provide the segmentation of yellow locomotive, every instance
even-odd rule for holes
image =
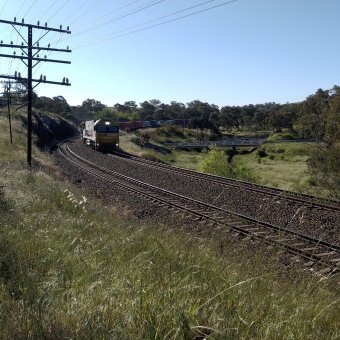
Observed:
[[[81,130],[81,136],[83,143],[89,145],[95,150],[108,150],[117,149],[119,146],[119,127],[117,123],[105,120],[91,120],[83,122],[80,126]]]

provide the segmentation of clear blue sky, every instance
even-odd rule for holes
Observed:
[[[51,43],[51,47],[62,48],[70,47],[72,53],[51,54],[49,58],[72,61],[72,65],[44,63],[33,69],[37,78],[43,73],[50,81],[61,81],[64,76],[70,79],[71,87],[42,84],[36,88],[38,94],[50,97],[61,95],[72,105],[78,105],[88,98],[94,98],[109,106],[131,100],[138,102],[157,98],[164,103],[175,101],[186,103],[196,99],[221,106],[254,104],[268,102],[299,102],[319,88],[328,89],[340,84],[340,45],[339,41],[340,23],[340,0],[240,0],[176,21],[123,36],[117,36],[225,3],[227,0],[158,0],[154,1],[146,0],[0,0],[0,19],[21,21],[24,16],[26,23],[36,24],[39,19],[43,25],[47,20],[50,27],[70,26],[71,36],[51,33],[41,40],[41,46]],[[0,57],[0,74],[11,74],[18,70],[25,76],[25,67],[21,61]],[[6,43],[22,41],[10,25],[0,24],[0,39]],[[141,24],[199,4],[206,2],[206,4],[145,25]],[[0,53],[13,53],[13,49],[1,48]],[[41,31],[34,30],[33,39],[40,37]],[[132,15],[131,12],[149,5],[153,5]],[[21,29],[21,33],[26,37],[28,29]],[[137,25],[134,29],[124,30]]]

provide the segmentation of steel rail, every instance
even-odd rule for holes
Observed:
[[[82,167],[63,153],[59,147],[59,152],[72,163],[95,176],[103,180],[110,181],[126,190],[132,190],[136,193],[143,196],[177,208],[218,224],[225,226],[233,230],[246,235],[250,235],[263,240],[264,242],[278,245],[285,248],[291,252],[299,255],[308,260],[312,260],[321,265],[328,266],[325,271],[339,271],[340,267],[336,265],[340,262],[340,259],[326,259],[321,256],[333,254],[340,252],[340,247],[325,241],[313,238],[307,235],[301,234],[286,228],[282,228],[268,223],[259,221],[244,215],[238,214],[234,212],[224,209],[171,192],[131,178],[117,173],[85,159],[74,153],[67,145],[68,152],[79,161],[84,162],[88,165],[108,174],[117,177],[134,184],[134,189],[127,185],[116,180],[109,179],[101,174],[91,169]],[[240,221],[222,221],[218,219],[201,212],[196,209],[185,207],[177,202],[173,202],[158,196],[153,193],[143,191],[138,187],[143,186],[150,190],[160,192],[188,202],[210,209],[209,213],[216,211],[222,212],[234,217],[242,220]],[[298,248],[286,243],[287,236],[300,238],[298,239],[289,239],[289,241],[303,241],[311,243],[303,244],[304,248]],[[243,221],[254,223],[253,226],[245,226],[241,227],[235,224]],[[262,235],[268,234],[268,230],[274,231],[279,233],[279,235],[274,235],[278,240],[273,239],[273,235]],[[306,250],[311,249],[321,251],[327,250],[328,252],[315,254]],[[266,231],[253,231],[255,225],[257,230],[260,227],[269,229]],[[321,250],[320,246],[324,247]]]
[[[128,158],[132,162],[145,164],[152,167],[161,169],[169,172],[176,173],[189,177],[201,180],[204,180],[221,185],[225,185],[231,187],[235,187],[250,191],[255,192],[274,197],[286,199],[303,205],[312,206],[335,211],[340,211],[340,204],[336,201],[329,201],[334,204],[330,204],[320,203],[323,199],[315,196],[303,194],[271,187],[248,182],[209,174],[200,173],[193,170],[185,169],[167,164],[155,162],[149,160],[145,160],[138,157],[124,154],[123,153],[115,152],[111,156],[117,155],[120,157]]]

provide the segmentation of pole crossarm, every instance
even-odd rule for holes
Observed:
[[[0,48],[2,47],[15,48],[26,49],[30,48],[33,50],[41,50],[57,52],[72,52],[71,50],[67,49],[59,49],[51,48],[45,47],[47,48],[41,47],[31,47],[27,46],[19,45],[6,44],[0,43]]]
[[[41,79],[31,79],[32,82],[42,83],[47,84],[51,84],[67,86],[71,86],[71,84],[66,82],[66,81],[61,82],[49,81]],[[0,78],[11,79],[17,80],[21,82],[24,82],[30,80],[27,78],[18,77],[12,76],[0,75]]]
[[[18,59],[25,60],[29,60],[43,62],[53,62],[58,63],[71,64],[71,62],[69,61],[65,61],[41,58],[27,57],[14,55],[0,54],[0,57],[4,57]]]
[[[53,31],[61,33],[71,34],[71,31],[69,30],[62,30],[61,28],[59,29],[47,27],[47,23],[46,22],[45,26],[35,25],[27,24],[14,21],[12,21],[0,20],[0,23],[10,24],[14,26],[19,26],[31,28],[40,29],[49,31]]]
[[[20,73],[15,72],[15,76],[4,75],[0,75],[0,78],[13,79],[22,83],[27,89],[27,103],[23,105],[27,105],[27,161],[30,166],[31,164],[32,148],[32,115],[33,93],[33,89],[37,86],[42,83],[58,85],[71,86],[68,79],[64,77],[62,82],[47,81],[45,76],[40,75],[40,79],[33,79],[32,72],[33,68],[40,62],[50,62],[68,64],[72,62],[68,61],[48,59],[45,54],[45,58],[39,58],[39,52],[42,51],[67,52],[71,52],[67,46],[66,50],[51,48],[49,44],[47,48],[43,47],[39,47],[39,41],[47,34],[51,31],[62,33],[71,34],[68,26],[67,30],[63,30],[61,24],[59,29],[49,28],[45,22],[45,26],[40,26],[39,20],[37,25],[25,24],[23,18],[21,23],[17,22],[15,17],[13,21],[0,20],[0,23],[12,25],[13,28],[24,41],[21,45],[5,44],[4,45],[2,39],[0,42],[0,47],[13,48],[21,49],[21,55],[16,55],[16,51],[14,51],[13,55],[5,54],[0,54],[0,57],[19,59],[27,66],[27,78],[22,78]],[[35,29],[43,30],[45,31],[36,42],[33,42],[33,30]],[[27,41],[22,35],[16,26],[27,27]],[[33,88],[33,82],[37,84]],[[37,62],[33,66],[33,61]]]

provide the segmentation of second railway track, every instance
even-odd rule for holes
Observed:
[[[319,271],[328,272],[336,272],[340,270],[340,246],[323,240],[306,235],[290,229],[279,226],[223,208],[170,191],[118,173],[81,157],[74,152],[69,148],[67,142],[60,145],[59,152],[76,166],[94,176],[130,192],[137,196],[142,197],[147,200],[155,202],[160,205],[165,205],[179,211],[184,211],[193,215],[196,219],[205,220],[212,224],[221,226],[237,234],[248,235],[255,238],[260,239],[267,243],[274,244],[284,248],[290,252],[298,255],[306,260],[306,264],[310,266],[317,266]]]

